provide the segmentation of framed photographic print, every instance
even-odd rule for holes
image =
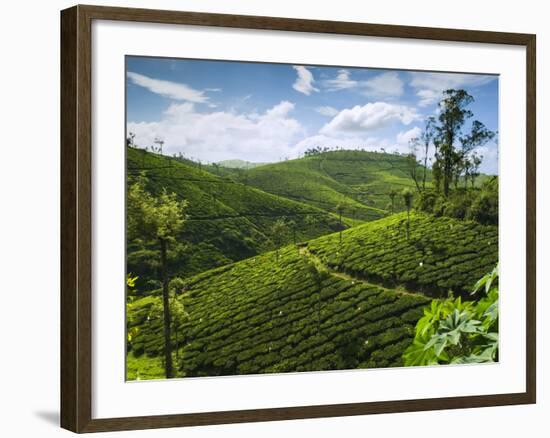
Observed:
[[[535,35],[385,25],[86,6],[76,6],[61,13],[62,216],[61,425],[75,433],[534,403],[536,399],[535,302]]]

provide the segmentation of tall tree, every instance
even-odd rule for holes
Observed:
[[[409,188],[403,190],[402,194],[404,203],[407,211],[407,221],[406,234],[407,240],[409,239],[410,227],[410,210],[412,206],[413,193]]]
[[[286,223],[284,218],[278,218],[272,225],[270,229],[272,237],[271,238],[276,248],[276,254],[277,260],[279,257],[279,250],[281,245],[285,242],[288,229],[287,223]]]
[[[390,197],[391,203],[391,214],[393,215],[395,211],[395,197],[397,196],[397,192],[396,190],[392,188],[389,192],[388,195]]]
[[[420,142],[418,138],[412,138],[409,142],[409,147],[410,151],[406,158],[407,169],[409,174],[413,180],[416,188],[419,193],[421,190],[418,179],[419,178],[418,171],[419,163],[417,159],[417,153],[418,147]]]
[[[137,238],[153,240],[160,246],[160,262],[162,281],[164,322],[164,336],[165,374],[167,379],[173,377],[171,333],[171,320],[169,286],[169,276],[167,262],[167,253],[169,244],[175,241],[177,235],[183,226],[186,218],[185,213],[187,201],[178,201],[176,193],[168,193],[165,188],[157,198],[152,195],[145,189],[147,179],[142,174],[134,183],[129,186],[127,196],[127,230],[129,238]]]
[[[453,172],[456,161],[456,154],[455,143],[458,139],[465,121],[474,115],[467,107],[473,102],[473,97],[464,90],[459,90],[449,89],[443,92],[443,97],[439,104],[439,108],[440,112],[438,118],[437,134],[440,142],[439,150],[441,162],[440,168],[441,168],[443,180],[443,189],[445,197],[448,197],[451,182],[453,177]]]
[[[297,243],[297,238],[296,234],[297,228],[297,224],[294,220],[290,220],[287,222],[287,226],[292,232],[292,237],[294,245],[298,244]]]
[[[480,172],[479,173],[479,168],[482,162],[483,156],[479,155],[478,154],[474,152],[470,158],[470,165],[468,171],[471,182],[471,185],[473,189],[475,185],[475,179],[479,176]],[[466,177],[465,180],[467,180]]]
[[[476,148],[483,145],[494,137],[495,133],[487,129],[483,123],[477,120],[473,120],[470,132],[464,135],[462,130],[467,120],[473,116],[473,112],[467,108],[474,100],[472,96],[464,90],[449,89],[443,92],[443,97],[439,104],[439,110],[438,123],[435,127],[436,135],[434,139],[438,146],[436,157],[443,181],[444,196],[448,196],[451,182],[454,180],[457,186],[460,173],[464,171],[464,162],[470,153]]]
[[[424,148],[424,157],[422,185],[422,189],[425,190],[426,186],[427,169],[427,165],[430,145],[433,143],[436,132],[436,122],[435,117],[431,116],[426,119],[424,128],[420,136],[420,140]]]

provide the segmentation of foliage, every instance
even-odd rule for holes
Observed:
[[[139,327],[136,326],[131,319],[132,318],[131,305],[135,297],[134,297],[136,285],[138,278],[137,276],[132,276],[132,273],[127,273],[126,280],[126,312],[129,320],[128,325],[131,326],[131,329],[127,331],[127,337],[128,347],[131,348],[131,344],[132,340],[136,337],[139,331]]]
[[[279,162],[265,165],[248,171],[248,184],[267,192],[308,204],[332,213],[338,204],[345,205],[343,213],[344,218],[358,219],[364,221],[376,220],[384,216],[389,192],[392,188],[399,189],[414,186],[409,177],[409,165],[406,156],[394,154],[353,150],[337,150],[327,151],[323,150],[300,159]],[[401,200],[394,205],[396,212],[404,209]],[[427,181],[431,182],[431,172],[428,172]]]
[[[145,171],[142,188],[153,197],[161,196],[163,187],[189,202],[186,208],[187,221],[168,251],[169,270],[182,278],[255,255],[272,249],[272,225],[277,219],[285,217],[294,221],[293,234],[299,242],[340,230],[341,226],[336,217],[322,210],[309,205],[263,192],[197,168],[193,162],[156,155],[142,150],[129,147],[127,151],[128,172],[130,185]],[[149,282],[158,277],[159,261],[158,247],[142,237],[129,234],[127,244],[127,269],[141,277],[140,295],[150,293],[159,287]],[[282,244],[290,243],[295,237],[287,234]],[[130,227],[134,214],[131,208],[127,213]]]
[[[397,192],[393,187],[388,193],[391,203],[391,214],[394,214],[395,210],[395,199],[398,193]]]
[[[474,99],[469,93],[462,89],[449,89],[444,91],[439,106],[437,121],[433,126],[434,132],[433,141],[435,148],[435,161],[438,171],[438,183],[441,175],[443,187],[443,193],[445,197],[449,196],[451,184],[454,180],[456,188],[460,175],[464,174],[465,179],[472,178],[472,186],[475,178],[478,174],[477,170],[481,162],[479,155],[472,155],[476,148],[482,146],[495,137],[495,133],[489,130],[478,120],[473,121],[469,132],[464,133],[463,129],[467,120],[473,117],[473,112],[468,108]]]
[[[446,296],[450,289],[456,294],[467,294],[476,281],[498,261],[498,227],[481,225],[473,221],[463,221],[415,212],[410,213],[410,235],[408,241],[406,237],[407,216],[403,212],[344,231],[341,245],[337,234],[325,236],[309,242],[308,249],[331,268],[368,281],[394,288],[402,286],[411,291],[415,291],[438,297]]]
[[[402,365],[401,356],[406,345],[410,344],[414,326],[428,300],[421,295],[409,295],[361,282],[336,277],[314,266],[292,246],[281,248],[279,261],[275,264],[273,254],[269,253],[209,271],[186,280],[186,293],[177,298],[184,304],[190,317],[179,327],[178,333],[181,338],[179,376],[202,376],[394,366]],[[162,343],[162,331],[161,320],[146,317],[159,298],[148,297],[137,300],[132,309],[141,328],[136,343],[140,351],[151,357],[158,356]]]
[[[411,208],[412,204],[413,194],[411,190],[409,189],[404,189],[402,193],[403,198],[406,209],[408,212]]]
[[[176,299],[181,301],[190,316],[175,329],[180,342],[178,376],[203,376],[398,366],[403,366],[402,355],[413,339],[415,325],[422,316],[422,309],[430,302],[428,297],[408,292],[464,290],[481,276],[478,272],[495,263],[498,247],[497,230],[493,227],[484,227],[474,222],[460,221],[415,213],[411,215],[412,231],[410,241],[406,241],[404,231],[405,214],[398,214],[344,231],[341,245],[337,233],[309,241],[306,247],[285,246],[281,250],[277,262],[273,253],[266,253],[185,279],[183,291]],[[147,320],[150,309],[160,298],[155,295],[138,299],[132,306],[133,320],[141,329],[130,355],[158,356],[162,351],[162,324],[158,319]],[[387,283],[394,290],[372,284],[369,279],[377,283]],[[418,287],[403,291],[402,285]]]
[[[407,213],[407,217],[406,234],[407,240],[409,239],[410,231],[410,210],[412,206],[413,194],[411,190],[409,189],[404,189],[402,193],[403,198]]]
[[[279,255],[279,248],[286,239],[288,232],[289,227],[285,221],[285,220],[281,218],[276,220],[273,224],[271,228],[272,239],[275,244],[277,259]]]
[[[147,181],[144,175],[140,175],[136,179],[128,188],[127,199],[127,230],[130,239],[135,238],[146,238],[157,240],[174,241],[177,234],[181,229],[185,220],[185,216],[184,212],[188,204],[186,200],[179,201],[176,194],[163,188],[159,196],[155,197],[145,190]]]
[[[498,177],[492,177],[482,182],[480,188],[461,188],[451,191],[447,197],[440,193],[433,190],[427,190],[420,193],[415,202],[415,208],[420,211],[434,214],[436,216],[445,216],[460,219],[465,219],[474,220],[482,224],[489,225],[498,225]]]
[[[169,276],[167,262],[167,250],[170,242],[175,242],[177,235],[182,228],[185,221],[185,210],[188,201],[178,201],[176,193],[170,193],[163,187],[159,196],[155,197],[144,189],[146,182],[144,175],[139,175],[128,189],[127,198],[127,232],[130,237],[150,239],[160,246],[160,273],[159,278],[162,282],[162,291],[163,299],[162,303],[164,338],[165,370],[167,379],[172,377],[173,370],[172,366],[171,321],[169,285]],[[162,152],[162,141],[160,147]]]
[[[435,299],[424,311],[424,315],[418,322],[415,329],[415,337],[411,346],[405,352],[403,356],[405,366],[444,364],[492,362],[498,360],[498,265],[491,273],[487,274],[478,281],[474,289],[474,294],[485,294],[479,301],[464,301],[460,298],[443,300]]]
[[[161,356],[151,357],[145,355],[135,356],[132,354],[128,354],[126,361],[126,379],[131,381],[136,380],[147,380],[164,378],[164,369]]]

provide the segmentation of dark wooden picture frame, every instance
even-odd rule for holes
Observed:
[[[536,403],[536,242],[536,158],[535,154],[536,124],[536,36],[527,34],[448,29],[266,17],[87,6],[76,6],[61,12],[61,427],[76,432],[90,432],[280,420],[479,407]],[[374,402],[170,415],[92,419],[92,232],[92,153],[91,26],[93,20],[107,20],[288,31],[382,37],[499,44],[524,46],[526,50],[526,146],[527,167],[526,304],[526,392],[520,393]]]

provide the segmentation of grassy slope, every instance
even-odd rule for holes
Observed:
[[[268,192],[294,199],[334,212],[337,204],[345,205],[344,216],[366,220],[374,220],[383,216],[390,200],[388,194],[391,189],[401,190],[406,187],[413,187],[413,182],[407,173],[406,157],[396,155],[361,151],[333,151],[309,157],[266,165],[247,171],[248,183]],[[397,208],[402,209],[401,196],[395,198]]]
[[[180,375],[193,376],[400,366],[403,350],[410,344],[414,326],[422,314],[422,307],[430,300],[422,294],[412,294],[401,285],[430,289],[451,286],[461,290],[492,268],[497,258],[496,229],[450,219],[415,215],[411,218],[411,238],[407,240],[403,231],[403,214],[343,231],[341,245],[338,233],[310,241],[307,247],[297,248],[291,245],[281,249],[279,258],[274,251],[200,274],[189,279],[182,299],[190,316],[177,330],[183,356]],[[162,351],[162,322],[160,318],[147,321],[148,309],[159,298],[149,297],[132,303],[130,311],[140,326],[140,332],[133,345],[134,352],[142,357],[154,356]],[[428,232],[431,239],[423,254],[419,246],[419,234]],[[325,278],[315,275],[312,265],[328,267],[330,274]],[[391,282],[396,289],[387,289],[372,283],[378,280]],[[144,359],[144,367],[148,366],[150,359]],[[464,237],[459,240],[452,239],[459,234]]]
[[[176,273],[180,275],[189,275],[273,249],[271,227],[276,220],[282,217],[295,222],[296,240],[305,240],[339,230],[340,226],[338,219],[315,207],[263,192],[255,188],[222,178],[200,169],[194,165],[131,148],[127,148],[127,162],[129,175],[134,175],[144,168],[150,181],[148,189],[153,193],[159,193],[164,186],[169,192],[174,192],[189,202],[187,214],[189,218],[179,239],[187,243],[188,247],[179,257]],[[128,271],[139,275],[143,259],[151,258],[150,253],[130,244],[128,254]],[[285,243],[291,242],[294,236],[290,228],[284,238]]]
[[[392,287],[403,286],[410,290],[420,291],[432,295],[440,295],[452,290],[457,293],[469,292],[476,281],[495,266],[498,261],[498,227],[481,225],[472,221],[461,221],[445,217],[437,218],[419,213],[410,213],[410,237],[406,240],[407,217],[406,213],[400,213],[380,221],[372,222],[343,232],[341,245],[339,235],[329,235],[311,241],[308,249],[328,265],[352,275]]]

